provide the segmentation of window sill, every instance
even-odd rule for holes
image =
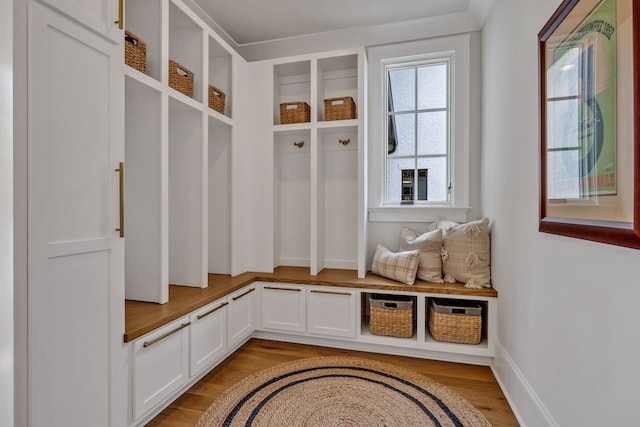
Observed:
[[[445,219],[462,223],[467,222],[467,217],[470,207],[432,206],[387,206],[379,207],[369,208],[369,222],[394,222],[398,223],[419,222],[434,222],[440,219]]]

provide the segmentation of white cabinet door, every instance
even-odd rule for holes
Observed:
[[[354,338],[356,330],[356,292],[349,290],[325,288],[310,288],[308,296],[308,312],[309,333],[334,336]]]
[[[252,334],[255,328],[255,295],[256,285],[251,285],[231,294],[228,298],[229,304],[227,308],[228,348],[232,349],[246,338]]]
[[[189,379],[189,341],[188,328],[190,323],[186,316],[135,341],[133,349],[133,400],[134,420],[138,419],[174,392]]]
[[[39,0],[44,3],[48,4],[100,34],[122,43],[123,37],[123,31],[119,29],[118,21],[119,17],[119,0]]]
[[[27,201],[28,253],[28,389],[30,426],[85,426],[89,419],[94,426],[122,426],[126,421],[126,348],[123,343],[124,323],[124,243],[115,230],[119,225],[119,175],[116,170],[123,159],[123,87],[121,50],[117,45],[37,3],[29,2],[28,7],[28,126]]]
[[[265,283],[262,287],[262,328],[265,329],[298,332],[305,332],[305,287],[286,285],[278,283],[269,284]]]
[[[224,356],[226,351],[227,315],[227,308],[228,302],[225,300],[219,300],[191,314],[190,341],[190,376],[194,376]]]

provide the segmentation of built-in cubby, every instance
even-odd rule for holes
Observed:
[[[356,103],[356,107],[358,107],[358,55],[352,54],[318,59],[317,64],[317,102],[315,108],[318,121],[325,121],[324,104],[324,99],[351,97]]]
[[[169,7],[169,60],[173,60],[190,71],[194,73],[193,92],[193,98],[198,101],[203,102],[204,98],[203,82],[205,81],[203,74],[203,29],[194,22],[176,3],[170,2]],[[165,66],[169,66],[167,61]]]
[[[231,94],[233,73],[232,72],[233,59],[231,54],[219,43],[212,37],[208,37],[208,49],[209,53],[208,60],[208,84],[223,92],[225,96],[225,106],[224,111],[220,113],[232,118],[232,98]],[[208,90],[207,86],[207,93],[206,104],[209,105]]]
[[[162,133],[161,92],[127,76],[125,80],[125,132],[127,140],[125,147],[125,250],[127,257],[125,268],[126,298],[157,303],[167,302],[168,294],[166,270],[163,266],[167,259],[163,255],[163,238],[167,238],[162,226],[163,219],[162,160]]]
[[[273,123],[276,125],[281,124],[280,111],[280,104],[285,103],[304,102],[311,106],[311,61],[308,60],[278,64],[274,66],[274,97],[273,95],[274,103],[273,107],[274,115],[274,119]]]
[[[169,219],[169,282],[176,285],[200,287],[207,287],[207,282],[203,267],[204,229],[205,199],[203,189],[203,139],[202,112],[194,109],[188,105],[170,98],[169,106],[168,175]]]
[[[420,309],[418,305],[419,299],[416,295],[408,294],[361,292],[361,312],[360,335],[364,340],[368,340],[377,341],[382,344],[397,345],[402,341],[404,345],[413,346],[419,344],[422,339],[424,331],[419,327],[418,316]],[[402,308],[401,311],[384,317],[383,320],[387,322],[396,322],[406,325],[409,316],[411,319],[411,336],[400,336],[376,334],[371,329],[371,299],[374,298],[379,301],[384,305],[388,305],[388,308],[382,308],[382,310],[393,311],[398,309],[394,307],[399,302],[411,302],[407,306]],[[379,322],[380,318],[375,320]],[[407,328],[404,325],[402,329]],[[397,320],[403,318],[403,320]]]
[[[358,270],[359,277],[364,277],[367,269],[365,265],[366,225],[364,180],[366,175],[364,128],[364,52],[356,49],[318,55],[310,55],[279,60],[273,63],[273,136],[275,157],[274,254],[274,266],[309,266],[311,275],[316,275],[325,268]],[[324,99],[351,97],[361,111],[354,118],[326,121],[324,113]],[[280,104],[306,102],[310,107],[309,121],[281,124]],[[295,196],[297,207],[294,220],[289,213],[292,204],[280,193],[283,188],[295,188],[301,193]],[[292,153],[305,153],[309,150],[304,162],[289,163]],[[284,144],[283,140],[304,135],[304,147],[296,147],[291,140]],[[297,254],[293,259],[288,253]],[[302,163],[306,169],[299,169]],[[284,150],[294,150],[291,154]]]
[[[232,190],[231,151],[232,127],[213,118],[209,117],[208,122],[208,242],[208,273],[231,274],[231,212]]]
[[[276,132],[274,136],[274,204],[275,213],[274,234],[274,265],[310,267],[310,179],[310,158],[311,136],[309,131],[290,131]]]
[[[489,301],[485,300],[452,298],[439,296],[437,297],[430,297],[426,299],[425,312],[425,341],[429,343],[448,345],[453,344],[467,346],[476,346],[480,348],[487,348],[488,344],[488,333],[491,328],[489,326],[489,318],[490,314],[489,307]],[[463,307],[471,307],[476,306],[480,307],[480,342],[477,344],[465,344],[453,343],[442,340],[435,339],[429,325],[429,310],[431,305],[434,300],[454,306]],[[457,315],[461,316],[465,315],[464,310],[456,309],[451,310]],[[468,335],[462,332],[463,336]]]
[[[316,228],[318,247],[318,270],[325,268],[333,268],[358,270],[358,262],[358,130],[357,126],[318,129],[317,148],[317,224]]]
[[[146,72],[142,73],[131,67],[125,66],[125,221],[126,225],[125,290],[127,299],[160,303],[167,303],[169,284],[196,287],[208,286],[207,273],[231,274],[231,216],[232,186],[231,155],[234,122],[231,117],[233,101],[233,68],[235,52],[190,9],[180,0],[128,0],[125,5],[126,28],[146,43]],[[194,97],[188,97],[169,86],[168,61],[172,60],[194,73]],[[225,110],[221,113],[209,108],[208,95],[209,84],[225,93]]]
[[[146,69],[145,73],[149,76],[158,81],[162,81],[162,57],[161,53],[162,47],[162,2],[155,0],[127,0],[125,4],[126,28],[146,44]]]

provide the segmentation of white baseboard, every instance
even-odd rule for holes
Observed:
[[[492,367],[491,368],[515,416],[522,427],[558,427],[558,423],[554,419],[504,347],[497,340],[495,348],[496,351]]]

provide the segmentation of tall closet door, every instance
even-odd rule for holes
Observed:
[[[101,34],[114,40],[119,41],[123,39],[122,31],[119,28],[120,0],[39,0],[63,12],[93,30]]]
[[[37,3],[30,3],[28,11],[28,224],[28,412],[29,426],[120,426],[126,424],[126,353],[122,344],[124,329],[124,241],[116,230],[119,226],[119,162],[123,160],[123,87],[121,47]]]

